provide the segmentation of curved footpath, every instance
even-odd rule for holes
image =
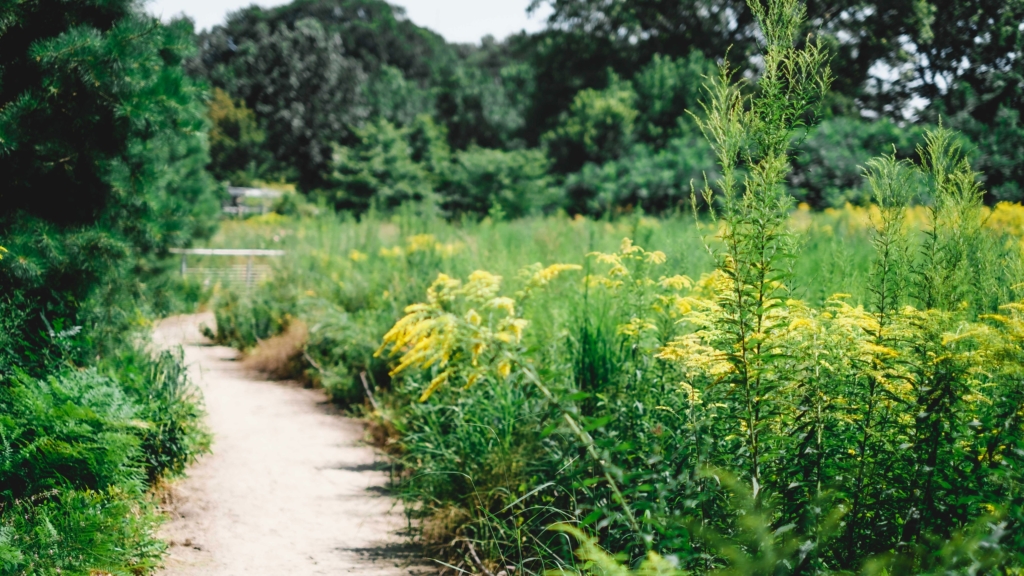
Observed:
[[[158,347],[183,346],[190,373],[204,394],[209,426],[214,435],[212,452],[190,467],[187,478],[171,483],[166,502],[171,518],[161,529],[161,536],[171,543],[165,569],[159,573],[166,576],[204,576],[358,574],[390,576],[433,573],[400,533],[407,526],[399,504],[386,494],[387,468],[363,439],[363,427],[358,421],[338,415],[321,391],[306,389],[294,384],[260,380],[240,367],[233,349],[208,345],[199,332],[200,324],[214,325],[212,313],[172,317],[160,322],[153,336]]]

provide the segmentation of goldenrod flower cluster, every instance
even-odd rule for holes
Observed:
[[[466,247],[463,242],[455,241],[442,243],[432,234],[420,234],[407,237],[405,241],[405,246],[382,247],[379,251],[380,257],[395,259],[418,253],[433,253],[442,257],[450,258],[459,253]]]
[[[441,273],[428,289],[426,302],[406,306],[405,314],[384,337],[378,355],[390,349],[390,355],[400,357],[390,375],[395,376],[413,369],[434,371],[433,377],[420,396],[420,401],[425,401],[442,386],[453,381],[462,382],[467,388],[481,379],[510,377],[514,365],[521,363],[523,336],[529,322],[520,316],[516,300],[500,294],[503,277],[478,269],[465,282]],[[546,284],[566,270],[578,270],[580,266],[556,264],[547,268],[529,267],[520,274],[528,276],[531,289]]]

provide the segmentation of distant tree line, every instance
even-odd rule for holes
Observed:
[[[499,42],[487,37],[478,45],[455,45],[408,20],[401,9],[380,0],[300,0],[276,9],[246,8],[197,38],[199,52],[188,64],[191,73],[212,85],[211,171],[218,179],[241,183],[281,179],[297,182],[302,191],[327,198],[339,208],[356,210],[430,198],[451,214],[499,205],[510,215],[561,206],[571,211],[595,213],[638,206],[651,211],[670,210],[688,202],[691,181],[715,170],[691,115],[700,113],[701,87],[718,62],[728,58],[738,75],[757,76],[757,36],[746,0],[534,0],[531,10],[546,4],[553,10],[546,31],[517,34]],[[864,200],[860,163],[895,146],[898,157],[913,157],[923,125],[941,123],[959,130],[970,143],[992,201],[1024,199],[1024,127],[1020,118],[1023,106],[1024,0],[809,1],[806,33],[825,36],[836,80],[820,115],[825,124],[799,146],[789,184],[798,198],[820,207]]]

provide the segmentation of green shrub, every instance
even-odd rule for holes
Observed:
[[[92,574],[99,571],[128,575],[147,572],[159,565],[164,547],[154,534],[159,518],[155,504],[145,492],[157,478],[181,473],[189,462],[208,446],[208,438],[201,424],[202,411],[195,390],[187,380],[181,357],[166,353],[154,358],[142,349],[129,349],[114,357],[105,358],[100,369],[68,370],[42,380],[21,376],[0,385],[0,574]]]
[[[113,380],[90,371],[72,372],[45,380],[21,380],[0,389],[0,403],[4,408],[0,423],[0,433],[8,450],[2,471],[3,500],[6,504],[50,490],[62,488],[104,490],[114,486],[141,491],[146,474],[141,448],[141,428],[148,424],[137,418],[138,407]]]
[[[836,117],[824,121],[812,129],[807,138],[799,142],[793,157],[793,171],[787,181],[795,198],[816,208],[841,207],[848,202],[857,205],[867,204],[871,199],[871,193],[863,173],[868,160],[883,154],[895,154],[898,159],[916,158],[916,147],[924,142],[925,126],[900,127],[887,118],[874,121],[845,117]]]
[[[391,210],[406,202],[434,202],[436,178],[425,165],[413,159],[414,150],[409,141],[410,129],[397,127],[386,120],[380,119],[358,131],[359,144],[353,147],[335,146],[327,198],[337,209],[363,213],[373,206],[385,210]]]
[[[574,172],[588,162],[600,164],[620,157],[633,141],[635,124],[638,113],[635,108],[636,94],[630,84],[613,77],[608,88],[601,90],[588,89],[580,91],[575,97],[568,111],[560,117],[558,126],[543,136],[541,140],[553,162],[554,169],[560,172]]]
[[[648,213],[657,214],[689,209],[692,189],[701,184],[705,175],[712,178],[716,169],[710,149],[704,140],[696,137],[677,137],[669,140],[664,147],[657,149],[645,144],[635,144],[625,156],[601,165],[587,163],[579,172],[567,176],[564,184],[566,209],[570,212],[598,216],[611,212],[639,208]]]
[[[272,159],[263,147],[266,140],[266,134],[260,127],[253,111],[246,107],[243,101],[234,99],[226,92],[219,88],[214,88],[208,106],[208,114],[211,124],[209,135],[211,158],[209,168],[211,175],[220,181],[226,181],[235,186],[251,186],[255,180],[269,176],[270,164]]]
[[[636,106],[638,113],[636,124],[639,139],[659,147],[664,145],[674,136],[678,136],[682,125],[689,133],[694,130],[687,112],[698,112],[701,93],[706,77],[713,75],[715,66],[699,50],[695,50],[686,57],[677,59],[657,54],[633,77],[632,82],[637,95]]]
[[[560,203],[558,191],[549,172],[549,163],[543,152],[537,149],[508,151],[472,147],[456,153],[446,181],[443,186],[442,207],[451,215],[468,214],[485,214],[496,204],[511,219],[548,211]]]
[[[385,120],[397,126],[407,126],[413,123],[418,116],[430,114],[434,106],[434,99],[430,91],[420,86],[416,81],[407,79],[400,69],[385,64],[369,77],[362,87],[365,99],[369,108],[369,117]]]
[[[6,576],[67,574],[82,576],[106,573],[122,576],[150,573],[161,565],[165,544],[156,539],[154,531],[160,520],[156,506],[136,492],[113,487],[105,490],[57,490],[4,506],[0,511],[0,574]]]
[[[181,475],[196,456],[208,450],[211,439],[203,423],[204,411],[200,392],[189,379],[183,355],[178,352],[165,351],[155,354],[144,348],[134,347],[123,349],[101,360],[99,370],[108,374],[109,378],[117,381],[126,394],[137,406],[135,419],[145,423],[135,433],[140,439],[140,447],[148,481],[152,484],[158,479]]]

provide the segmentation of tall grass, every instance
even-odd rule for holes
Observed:
[[[567,522],[594,533],[610,549],[646,554],[647,545],[694,571],[713,570],[741,552],[759,563],[751,532],[735,507],[753,495],[752,479],[733,464],[751,460],[738,438],[744,424],[728,410],[734,396],[722,379],[731,369],[709,342],[683,347],[703,326],[715,330],[716,286],[721,280],[700,237],[720,228],[686,219],[598,222],[561,216],[511,222],[447,223],[401,214],[393,218],[293,220],[271,216],[229,225],[217,240],[221,245],[283,247],[289,251],[271,280],[251,290],[221,290],[217,307],[221,336],[246,349],[298,319],[309,327],[304,375],[371,420],[378,438],[405,468],[399,488],[421,523],[423,541],[451,552],[474,570],[465,540],[482,556],[532,572],[573,565],[575,540],[547,527]],[[896,384],[910,380],[903,357],[889,357],[885,347],[900,343],[917,320],[906,312],[913,286],[927,226],[925,209],[896,207],[879,197],[879,207],[813,214],[797,207],[787,217],[795,254],[790,289],[805,300],[790,299],[776,323],[784,350],[773,373],[777,390],[760,440],[768,449],[754,509],[773,531],[796,523],[775,546],[783,562],[813,539],[815,568],[853,566],[897,552],[913,464],[906,461],[917,398]],[[449,374],[422,404],[418,400],[447,367],[389,375],[401,357],[378,352],[381,340],[410,304],[421,301],[441,272],[451,281],[484,269],[502,278],[493,296],[513,299],[515,318],[529,320],[515,346],[497,339],[507,312],[452,293],[438,311],[466,324],[461,340],[466,375]],[[1002,205],[983,218],[985,234],[1011,252],[1019,249],[1015,221],[1024,210]],[[961,541],[978,540],[971,518],[1013,500],[994,499],[959,514],[936,539],[935,551],[959,529]],[[554,263],[580,265],[581,271],[565,270],[542,286],[530,286],[537,273]],[[472,344],[481,342],[498,356],[473,359]],[[642,237],[650,250],[622,244],[623,237]],[[981,476],[971,481],[991,496],[996,488]],[[535,375],[553,395],[552,401],[530,380]],[[590,441],[566,426],[568,413]],[[992,280],[1009,291],[1010,278]],[[491,331],[490,341],[478,335],[483,326]],[[988,423],[997,416],[971,412]],[[380,408],[370,408],[367,388]],[[633,530],[623,500],[640,531]],[[1009,359],[1013,346],[997,353]]]
[[[397,486],[420,524],[423,541],[445,555],[451,569],[496,573],[512,565],[519,573],[670,574],[1012,574],[1023,569],[1024,427],[1021,422],[1023,305],[1019,301],[1022,207],[983,208],[975,175],[946,129],[930,131],[918,165],[884,156],[865,167],[875,205],[811,215],[784,192],[789,149],[830,82],[823,48],[811,39],[797,43],[803,12],[794,0],[752,4],[764,33],[764,71],[756,87],[734,82],[727,69],[709,82],[708,103],[700,121],[719,159],[721,176],[701,192],[711,214],[654,221],[637,215],[612,222],[562,216],[515,221],[442,223],[423,215],[294,221],[273,217],[238,224],[218,241],[257,244],[274,238],[292,252],[271,281],[246,294],[225,293],[217,306],[220,337],[246,348],[299,317],[309,325],[308,375],[351,406],[374,395],[368,416],[380,438],[404,467]],[[924,186],[930,206],[912,206],[912,194]]]

